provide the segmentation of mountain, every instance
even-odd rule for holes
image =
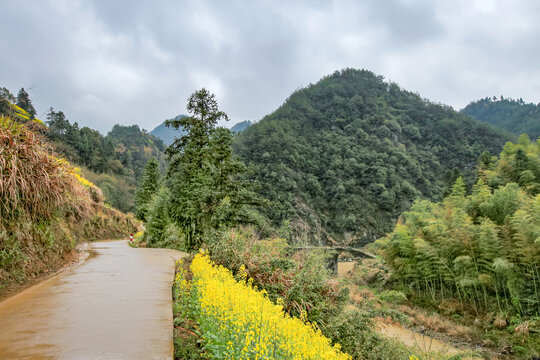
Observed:
[[[164,170],[166,161],[164,152],[166,147],[162,140],[149,133],[145,130],[141,130],[138,125],[124,126],[116,124],[105,138],[110,141],[114,145],[116,157],[121,160],[122,164],[131,171],[137,180],[141,178],[145,165],[150,159],[155,158],[161,166],[161,169]]]
[[[462,113],[469,115],[480,121],[505,129],[517,135],[524,133],[528,135],[532,139],[537,139],[540,135],[540,104],[526,103],[521,99],[517,100],[500,97],[500,99],[487,97],[471,103],[461,110]]]
[[[167,127],[164,122],[159,125],[150,132],[150,134],[156,137],[161,139],[167,146],[171,145],[174,139],[184,135],[183,131],[171,127]],[[176,120],[187,116],[185,115],[179,115],[171,120]]]
[[[243,131],[253,124],[251,121],[247,120],[238,123],[233,126],[232,127],[230,130],[235,133],[239,133]]]
[[[451,184],[459,175],[463,175],[470,185],[473,181],[478,157],[484,150],[497,155],[505,142],[514,139],[511,134],[479,122],[444,105],[433,103],[366,70],[346,69],[325,77],[315,84],[295,92],[274,112],[236,136],[234,151],[253,169],[253,178],[261,184],[259,192],[273,202],[274,206],[262,210],[275,226],[290,231],[293,238],[302,238],[313,243],[353,243],[359,245],[373,240],[391,230],[398,216],[408,209],[416,198],[441,199]]]

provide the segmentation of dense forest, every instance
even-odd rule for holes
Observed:
[[[540,104],[526,103],[522,99],[516,100],[508,98],[503,98],[502,95],[499,99],[495,97],[491,98],[488,97],[471,103],[461,110],[462,113],[469,115],[480,121],[494,125],[507,130],[517,135],[525,133],[529,135],[533,140],[540,136]]]
[[[366,243],[391,230],[394,220],[419,197],[440,201],[458,175],[462,175],[468,186],[472,185],[478,156],[485,151],[497,155],[506,141],[514,138],[510,134],[481,123],[446,106],[430,102],[413,93],[401,89],[397,84],[384,81],[382,77],[365,70],[346,69],[323,78],[317,83],[292,94],[281,107],[238,135],[234,144],[235,153],[252,168],[254,179],[262,185],[258,193],[273,202],[273,206],[263,210],[276,227],[282,223],[292,229],[293,237],[307,237],[309,241]]]

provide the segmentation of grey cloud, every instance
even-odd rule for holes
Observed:
[[[444,28],[437,18],[435,6],[435,2],[429,1],[419,1],[389,0],[387,1],[366,2],[366,7],[370,15],[370,19],[374,24],[378,24],[385,27],[389,33],[389,37],[393,46],[406,45],[411,45],[438,37],[444,35]]]
[[[33,87],[31,94],[39,114],[44,114],[49,106],[64,110],[71,120],[106,132],[116,123],[129,124],[136,123],[149,130],[163,120],[185,111],[186,98],[197,88],[204,86],[216,93],[220,105],[234,121],[257,120],[278,107],[292,91],[340,68],[349,67],[370,69],[425,97],[459,107],[476,98],[496,94],[523,97],[527,101],[539,102],[537,60],[540,55],[540,46],[536,40],[540,34],[540,27],[535,20],[540,6],[534,1],[521,1],[511,6],[488,0],[430,1],[397,0],[374,2],[360,2],[349,0],[321,1],[160,1],[94,0],[90,2],[70,0],[26,1],[2,0],[3,19],[0,28],[5,35],[0,40],[1,49],[10,49],[0,53],[0,86],[6,86],[15,92],[21,87]]]

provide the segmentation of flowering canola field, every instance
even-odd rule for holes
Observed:
[[[267,298],[265,291],[258,291],[247,278],[245,272],[241,274],[241,281],[237,281],[229,270],[221,266],[216,266],[206,254],[199,252],[191,263],[192,281],[187,281],[185,272],[179,271],[175,279],[175,296],[186,315],[198,322],[199,332],[203,339],[205,352],[214,359],[352,359],[349,355],[342,353],[338,344],[332,346],[330,340],[322,335],[317,327],[285,313],[281,304],[275,304]]]

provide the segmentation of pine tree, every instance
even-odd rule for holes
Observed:
[[[159,187],[160,174],[158,169],[159,165],[157,161],[153,158],[145,165],[142,181],[135,195],[136,218],[146,222],[147,218],[148,207],[151,202],[153,195],[158,191]]]
[[[36,114],[36,112],[33,106],[28,93],[23,89],[25,88],[21,88],[19,92],[18,92],[16,105],[20,107],[26,111],[30,116],[30,119],[34,119]]]
[[[233,137],[229,129],[215,127],[220,119],[228,120],[227,114],[219,110],[215,96],[204,89],[195,92],[189,97],[187,109],[191,116],[167,121],[166,124],[177,129],[182,128],[186,134],[175,140],[167,150],[171,160],[168,172],[171,193],[169,213],[172,219],[183,231],[187,249],[192,250],[198,248],[202,242],[205,233],[250,222],[246,205],[262,203],[251,189],[251,185],[240,178],[245,171],[245,164],[233,159],[231,146]]]

